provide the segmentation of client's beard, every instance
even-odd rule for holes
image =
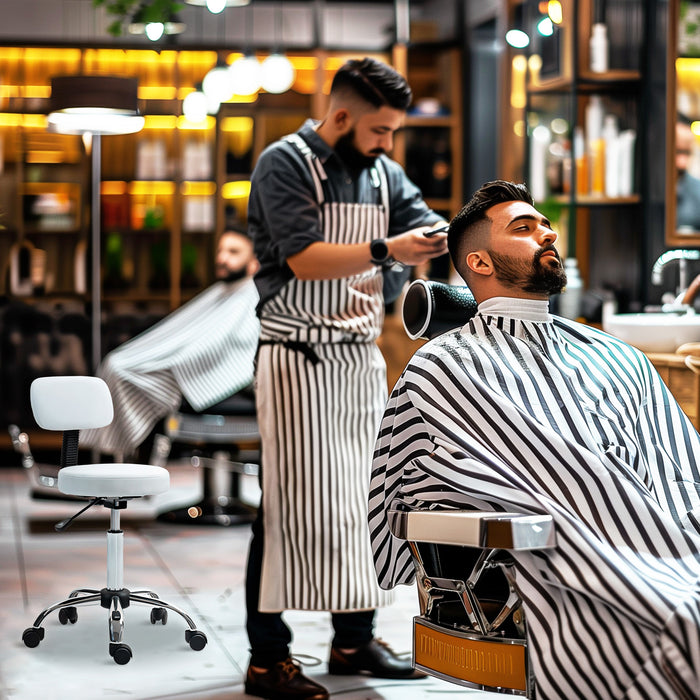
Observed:
[[[556,249],[552,246],[545,246],[536,253],[530,266],[521,260],[511,256],[488,251],[494,265],[496,279],[507,286],[519,289],[532,294],[549,295],[560,293],[567,283],[567,277]],[[554,267],[540,264],[541,255],[549,251],[555,251],[559,265]]]
[[[370,156],[365,155],[356,148],[353,143],[356,131],[352,130],[339,138],[335,145],[334,149],[347,168],[352,172],[358,172],[373,166],[377,157],[384,151],[380,151]]]
[[[247,271],[245,266],[239,270],[235,271],[225,268],[221,268],[217,269],[217,280],[227,282],[227,283],[237,281],[247,276]],[[225,275],[220,273],[225,269]]]

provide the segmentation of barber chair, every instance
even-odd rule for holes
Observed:
[[[184,401],[180,409],[166,417],[164,424],[165,435],[156,434],[149,463],[160,466],[173,466],[179,462],[201,470],[202,498],[198,502],[161,513],[157,518],[163,522],[228,526],[249,523],[256,518],[257,508],[241,499],[240,480],[242,476],[258,476],[260,456],[260,438],[256,415],[255,400],[251,388],[240,391],[203,412],[197,412]],[[175,445],[185,446],[191,454],[181,460],[171,461],[169,457]]]
[[[513,571],[512,551],[538,549],[555,546],[554,528],[551,517],[475,511],[392,511],[388,515],[393,536],[407,541],[413,557],[419,597],[420,614],[413,619],[413,661],[415,667],[433,676],[467,687],[505,694],[534,698],[534,681],[527,657],[527,626]]]
[[[470,510],[416,511],[391,510],[388,515],[393,536],[407,541],[413,558],[419,597],[420,614],[414,618],[413,660],[415,667],[433,676],[467,687],[530,698],[535,698],[535,686],[527,655],[527,625],[514,573],[513,551],[540,549],[555,546],[555,535],[552,517]],[[402,311],[404,328],[411,339],[430,339],[465,324],[476,312],[477,304],[469,288],[418,279],[410,285],[405,294]]]

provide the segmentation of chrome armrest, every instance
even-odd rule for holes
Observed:
[[[425,542],[494,549],[525,550],[549,548],[555,546],[555,532],[552,518],[548,515],[531,515],[465,510],[439,511],[429,510],[401,511],[392,509],[388,513],[389,526],[393,535],[400,539],[417,542]]]

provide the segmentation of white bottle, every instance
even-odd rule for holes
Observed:
[[[606,25],[602,23],[595,23],[592,27],[592,31],[590,39],[590,70],[595,73],[605,73],[608,69],[608,42]]]
[[[617,118],[610,114],[605,116],[602,135],[605,143],[605,195],[612,198],[620,196],[619,159],[619,134],[617,122]]]
[[[579,273],[577,261],[575,258],[567,258],[564,262],[565,270],[567,277],[567,283],[565,288],[559,297],[558,302],[559,315],[572,320],[578,319],[581,312],[581,303],[583,291],[583,283]]]

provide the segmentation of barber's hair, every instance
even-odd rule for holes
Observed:
[[[337,95],[347,91],[352,93],[371,105],[378,109],[385,106],[404,111],[409,107],[412,99],[412,92],[405,78],[388,65],[371,58],[367,57],[362,59],[353,59],[346,62],[335,74],[331,87],[331,95]]]
[[[496,180],[484,184],[477,190],[469,201],[452,220],[448,232],[448,249],[455,268],[459,271],[458,264],[462,242],[466,240],[473,229],[474,225],[489,220],[485,212],[497,204],[513,201],[522,201],[534,206],[534,199],[525,185],[501,180]]]

